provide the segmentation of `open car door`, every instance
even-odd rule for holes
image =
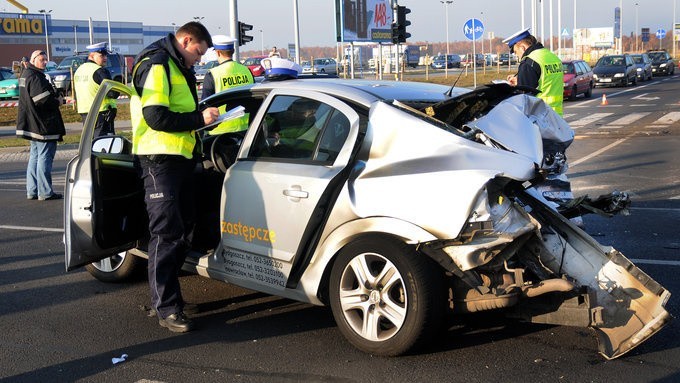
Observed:
[[[67,271],[111,256],[119,252],[135,247],[137,240],[145,235],[147,228],[147,216],[143,196],[143,186],[134,166],[130,141],[121,136],[106,136],[93,139],[94,129],[100,106],[109,92],[117,92],[122,96],[130,96],[133,91],[121,83],[108,80],[102,83],[84,125],[77,156],[72,159],[67,166],[66,177],[64,216],[65,263]],[[117,124],[126,125],[118,120]]]

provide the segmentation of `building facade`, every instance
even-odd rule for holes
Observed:
[[[0,12],[0,66],[11,66],[12,62],[20,60],[22,56],[29,56],[33,50],[44,50],[49,53],[49,59],[58,63],[63,58],[85,50],[86,45],[96,42],[109,41],[109,25],[110,29],[111,50],[127,57],[133,57],[149,44],[173,32],[173,26],[146,26],[138,22],[116,22],[81,20],[65,20],[53,19],[49,13],[43,13],[31,14]]]

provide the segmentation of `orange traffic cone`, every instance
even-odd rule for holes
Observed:
[[[608,104],[608,100],[607,102],[606,94],[603,94],[602,97],[601,106],[609,105]]]

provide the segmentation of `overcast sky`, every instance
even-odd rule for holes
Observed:
[[[560,29],[567,28],[570,34],[573,27],[574,1],[576,1],[577,28],[613,26],[614,8],[622,4],[623,31],[627,36],[635,29],[637,12],[638,28],[647,27],[653,32],[660,28],[670,31],[674,18],[674,0],[543,0],[545,37],[549,36],[550,4],[553,4],[553,34],[558,36]],[[110,21],[140,21],[147,25],[180,25],[197,17],[204,17],[202,21],[213,34],[229,34],[229,0],[108,0]],[[238,0],[238,19],[254,26],[252,46],[243,48],[256,49],[263,43],[265,48],[275,46],[284,47],[294,42],[293,9],[294,0]],[[480,18],[487,32],[492,31],[496,37],[506,37],[521,28],[520,0],[453,0],[453,4],[448,5],[449,41],[465,40],[462,30],[465,21],[472,17]],[[335,46],[335,31],[334,0],[298,0],[299,8],[300,42],[301,46]],[[399,4],[412,9],[407,18],[413,24],[406,29],[412,36],[409,42],[442,42],[446,41],[445,6],[438,0],[399,0]],[[36,0],[17,0],[35,13],[46,7],[53,9],[52,17],[56,19],[106,20],[106,0],[62,0],[58,1]],[[530,0],[525,0],[525,25],[531,27]],[[17,7],[3,1],[0,8],[10,12],[18,12]],[[558,3],[561,3],[562,28],[558,28]],[[540,22],[535,33],[540,34]]]

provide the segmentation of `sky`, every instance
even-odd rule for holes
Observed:
[[[29,9],[29,13],[38,13],[38,9],[51,8],[53,19],[106,20],[108,3],[110,21],[128,21],[141,22],[147,25],[179,25],[202,16],[202,21],[212,34],[229,34],[230,28],[229,0],[197,0],[191,1],[169,0],[61,0],[56,2],[47,0],[17,0]],[[507,37],[521,28],[521,2],[525,4],[525,26],[531,26],[531,0],[455,0],[447,7],[438,0],[399,0],[399,5],[408,7],[412,12],[406,18],[412,23],[406,30],[412,35],[408,42],[446,42],[446,16],[448,12],[449,41],[464,41],[463,26],[468,19],[474,17],[482,21],[486,32],[493,32],[495,37]],[[662,27],[669,32],[680,11],[679,0],[543,0],[545,37],[550,35],[550,3],[553,7],[553,35],[557,36],[564,27],[572,33],[574,14],[574,2],[576,1],[576,28],[613,26],[615,7],[622,5],[623,33],[628,36],[635,29],[637,17],[638,28],[647,27],[653,32]],[[290,43],[294,43],[293,0],[236,0],[238,20],[254,26],[252,34],[254,41],[242,49],[256,49],[261,46],[267,49],[272,46],[285,47]],[[301,47],[324,46],[335,46],[335,0],[297,0],[298,6],[300,43]],[[9,12],[19,12],[18,8],[7,2],[0,0],[0,9]],[[562,27],[558,28],[558,6],[561,2]],[[540,20],[537,30],[532,33],[540,35]],[[675,3],[677,16],[673,16]]]

